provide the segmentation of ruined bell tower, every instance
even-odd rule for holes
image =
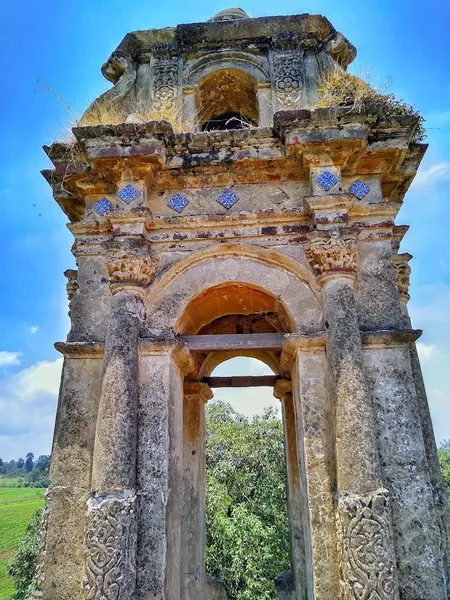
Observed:
[[[331,73],[344,75],[357,50],[325,17],[308,14],[250,19],[241,9],[229,9],[204,22],[128,33],[101,70],[113,86],[91,105],[73,130],[74,143],[55,143],[45,149],[55,168],[44,173],[73,233],[77,270],[66,270],[71,323],[67,341],[55,344],[64,360],[52,454],[52,464],[34,598],[45,600],[211,600],[217,596],[205,573],[204,410],[212,395],[210,375],[217,365],[233,356],[253,356],[272,367],[274,392],[282,403],[291,541],[292,583],[279,597],[302,600],[446,600],[448,581],[448,511],[415,343],[421,332],[411,328],[407,310],[410,254],[398,252],[407,228],[394,221],[427,147],[417,141],[418,117],[338,105],[318,108],[321,85]]]

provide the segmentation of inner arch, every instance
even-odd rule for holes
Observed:
[[[211,287],[200,293],[189,302],[179,320],[177,329],[184,335],[234,333],[266,333],[279,331],[284,332],[293,331],[293,325],[284,305],[277,297],[264,290],[252,285],[233,282],[229,282]]]
[[[238,69],[220,69],[205,76],[197,85],[197,104],[200,123],[203,130],[226,129],[241,129],[252,125],[257,127],[259,119],[259,110],[257,96],[257,79],[245,71]]]

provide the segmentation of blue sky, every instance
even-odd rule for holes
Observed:
[[[0,427],[0,457],[11,460],[32,451],[37,455],[50,451],[61,362],[52,342],[65,339],[68,325],[64,270],[75,266],[70,250],[72,238],[65,226],[66,218],[52,199],[49,187],[38,172],[50,165],[40,146],[51,142],[71,119],[67,104],[77,113],[110,85],[101,75],[99,68],[128,31],[205,20],[231,5],[214,0],[192,2],[152,3],[139,0],[47,0],[43,2],[19,0],[1,3],[2,40],[0,113],[2,140],[0,147],[0,200],[2,211],[3,236],[0,251]],[[251,17],[308,12],[324,14],[358,49],[358,57],[350,70],[356,74],[370,71],[373,84],[381,85],[392,79],[389,90],[419,109],[428,121],[430,147],[397,221],[412,226],[401,248],[414,254],[410,308],[414,326],[425,329],[419,348],[438,440],[450,437],[450,379],[448,375],[450,352],[450,262],[448,200],[450,185],[450,79],[448,61],[450,54],[450,5],[447,0],[411,1],[402,0],[367,2],[321,0],[301,2],[257,0],[239,4]],[[271,398],[257,390],[233,398],[246,413],[261,409]],[[242,359],[234,368],[234,373],[262,370]],[[65,101],[43,90],[43,81]]]

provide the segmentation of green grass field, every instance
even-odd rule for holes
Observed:
[[[45,490],[40,488],[0,488],[0,600],[8,600],[13,591],[12,584],[7,572],[7,566],[13,555],[20,541],[24,536],[27,525],[36,510],[43,507],[44,501]]]
[[[0,479],[0,488],[6,487],[11,488],[18,488],[25,487],[25,481],[23,477],[16,477],[12,478],[2,477]]]

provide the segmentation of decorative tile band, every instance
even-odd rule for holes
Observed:
[[[319,175],[316,179],[317,182],[326,192],[339,182],[339,179],[332,173],[328,171],[325,171]]]
[[[112,203],[106,198],[104,196],[103,198],[94,203],[93,208],[99,215],[104,215],[111,211],[113,207]]]
[[[134,199],[140,195],[140,191],[136,189],[133,185],[129,184],[125,185],[122,189],[118,191],[118,195],[122,200],[128,204],[132,202]]]
[[[238,196],[232,191],[228,189],[225,189],[220,195],[217,199],[218,202],[227,209],[230,209],[238,200]]]
[[[349,191],[359,199],[363,199],[369,192],[371,190],[370,186],[363,182],[359,180],[357,180],[350,186]]]
[[[182,194],[176,193],[169,201],[167,205],[174,210],[180,214],[189,202],[188,198]]]

